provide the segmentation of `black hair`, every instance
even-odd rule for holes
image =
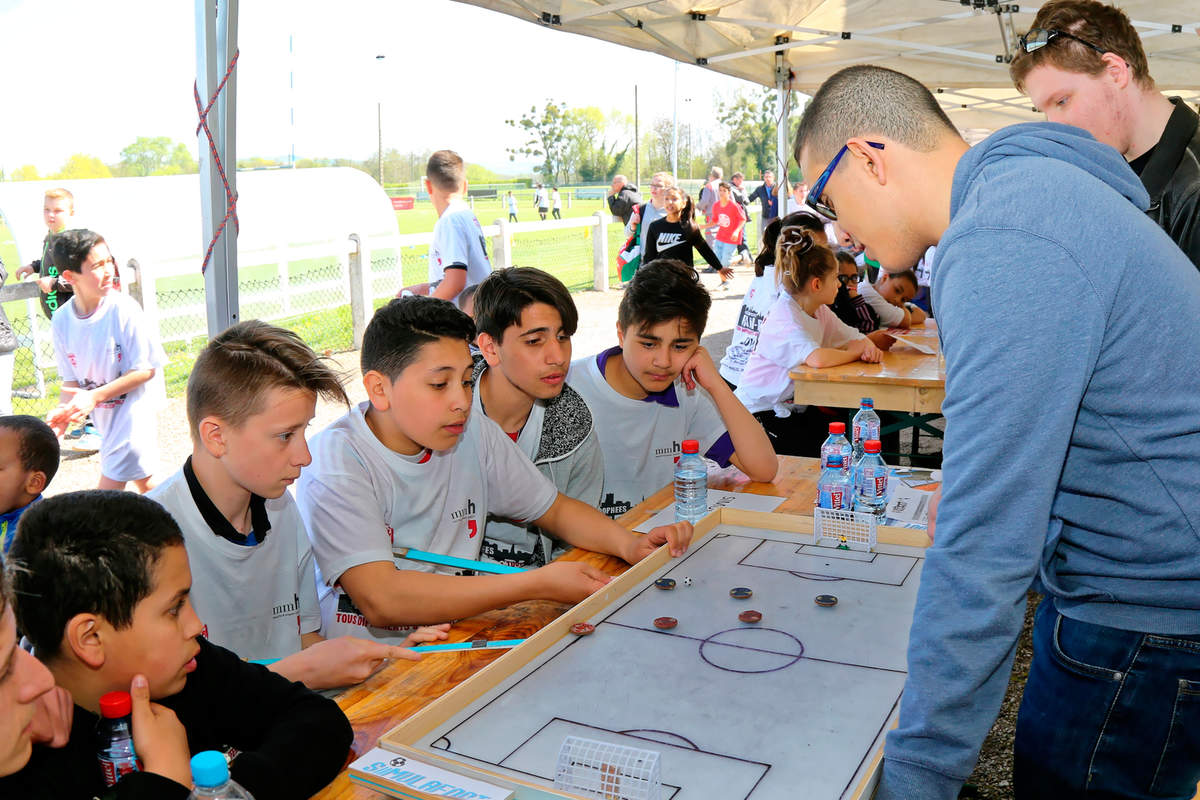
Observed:
[[[578,311],[566,287],[559,279],[540,269],[529,267],[512,267],[494,271],[478,286],[474,310],[476,329],[481,333],[486,333],[499,342],[508,328],[519,324],[524,310],[533,303],[543,303],[552,307],[560,314],[564,333],[570,337],[576,332],[578,324]]]
[[[805,211],[795,211],[782,218],[775,217],[765,226],[762,236],[760,252],[756,258],[754,267],[756,277],[760,277],[764,274],[765,268],[774,264],[776,257],[776,245],[780,230],[784,227],[797,226],[816,233],[824,234],[824,224],[812,213]]]
[[[835,254],[836,258],[839,262],[858,267],[857,262],[854,255],[847,251],[839,249]]]
[[[390,380],[395,380],[404,369],[415,360],[421,347],[442,338],[459,339],[469,344],[475,338],[475,325],[471,318],[451,302],[426,296],[413,296],[392,300],[376,311],[364,334],[360,357],[362,373],[374,370],[384,375]]]
[[[463,160],[456,152],[449,150],[440,150],[431,154],[426,166],[426,176],[431,184],[444,191],[455,192],[461,189],[466,173]]]
[[[915,270],[909,269],[898,272],[890,273],[885,273],[889,280],[906,280],[910,282],[915,292],[919,292],[920,286]]]
[[[87,259],[91,251],[95,246],[107,243],[101,235],[93,231],[85,229],[70,229],[62,232],[54,236],[52,240],[53,257],[55,266],[61,271],[65,270],[77,273],[82,272],[82,265]]]
[[[60,446],[57,436],[47,423],[37,417],[29,415],[8,415],[0,417],[0,427],[15,432],[19,438],[20,443],[18,453],[22,468],[26,471],[41,471],[45,476],[45,484],[49,485],[56,473],[60,462]]]
[[[641,266],[635,273],[627,287],[619,305],[618,324],[622,330],[634,329],[641,332],[666,321],[683,318],[699,338],[703,333],[711,303],[711,299],[696,270],[676,259],[660,258]]]
[[[141,495],[123,491],[89,490],[54,496],[34,504],[22,516],[8,559],[18,625],[43,661],[58,656],[68,621],[79,613],[96,613],[118,630],[130,627],[136,606],[155,590],[154,569],[166,547],[183,545],[183,536],[175,520],[161,505]]]

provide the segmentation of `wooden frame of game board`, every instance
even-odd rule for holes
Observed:
[[[571,800],[586,800],[579,796],[457,761],[429,750],[415,747],[416,742],[534,659],[568,633],[572,623],[588,620],[668,562],[670,555],[667,547],[663,546],[611,582],[607,586],[570,609],[516,647],[413,715],[380,738],[379,745],[399,754],[432,764],[451,772],[534,794],[541,798],[567,798]],[[813,533],[813,517],[722,508],[711,513],[695,526],[693,539],[698,540],[720,525],[738,525],[801,535]],[[924,530],[880,526],[877,541],[881,543],[926,548],[930,543]],[[850,800],[867,800],[876,783],[882,755],[881,745],[872,756],[870,764]]]

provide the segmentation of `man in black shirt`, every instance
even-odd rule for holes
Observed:
[[[1009,68],[1017,89],[1027,94],[1048,120],[1083,128],[1124,155],[1150,195],[1151,203],[1147,211],[1200,269],[1200,117],[1178,97],[1167,98],[1156,88],[1140,38],[1128,17],[1120,9],[1094,0],[1053,0],[1041,6],[1029,31],[1020,40],[1020,49]]]

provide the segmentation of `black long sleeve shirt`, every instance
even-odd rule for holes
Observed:
[[[201,639],[196,671],[189,675],[183,691],[157,702],[173,710],[186,729],[190,753],[233,747],[240,751],[231,768],[232,777],[259,800],[293,800],[310,797],[336,777],[345,762],[353,736],[349,723],[336,703],[259,665],[246,663],[231,652]],[[186,800],[191,789],[167,778],[147,772],[128,774],[113,787],[106,790],[96,751],[96,715],[76,705],[70,739],[62,749],[36,745],[29,763],[19,772],[0,779],[0,797],[27,800]]]
[[[697,228],[685,229],[679,221],[671,222],[664,217],[651,223],[647,233],[645,251],[641,263],[645,265],[656,258],[671,258],[676,259],[690,266],[694,266],[694,257],[693,250],[697,251],[712,268],[719,269],[724,268]]]

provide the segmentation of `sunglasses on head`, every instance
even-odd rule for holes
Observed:
[[[1033,28],[1019,37],[1020,49],[1025,53],[1031,53],[1049,45],[1058,38],[1066,38],[1080,43],[1102,55],[1110,52],[1086,40],[1065,31],[1054,29]]]

